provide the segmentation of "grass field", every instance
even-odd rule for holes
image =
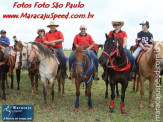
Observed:
[[[97,85],[93,83],[92,90],[92,99],[94,110],[92,111],[88,111],[87,98],[85,95],[84,89],[81,84],[81,86],[80,91],[81,89],[80,102],[80,107],[78,112],[74,112],[75,94],[75,85],[71,81],[67,79],[65,85],[65,97],[62,97],[62,95],[57,93],[58,89],[57,82],[55,84],[55,102],[56,108],[52,110],[51,107],[51,100],[50,89],[47,90],[47,107],[44,109],[42,109],[43,101],[42,86],[40,80],[39,83],[39,95],[37,98],[36,96],[31,94],[31,86],[27,71],[22,71],[21,78],[20,87],[20,91],[16,91],[17,82],[16,84],[16,79],[14,79],[14,88],[13,90],[9,89],[6,89],[7,100],[5,101],[0,100],[0,110],[2,112],[1,108],[3,104],[7,104],[9,105],[11,104],[26,105],[30,104],[34,106],[34,122],[58,122],[56,121],[65,122],[69,121],[72,122],[94,122],[98,121],[103,122],[154,122],[155,120],[155,109],[153,109],[149,108],[148,99],[148,82],[147,80],[145,85],[144,104],[144,109],[140,110],[139,108],[138,110],[138,105],[140,97],[140,93],[133,93],[132,90],[132,82],[129,83],[126,93],[125,104],[127,115],[125,116],[122,115],[120,109],[120,96],[119,98],[115,97],[115,106],[114,113],[109,113],[110,95],[110,86],[109,89],[109,98],[107,99],[104,98],[105,88],[105,82],[101,79],[101,75],[103,71],[101,67],[99,65],[99,72],[100,80],[99,80]],[[161,113],[162,119],[161,117],[162,122],[163,122],[163,98],[161,98]],[[0,117],[0,122],[2,121],[2,114],[0,111]],[[67,56],[71,55],[69,51],[66,52]],[[153,92],[153,103],[155,96],[155,92]],[[161,89],[161,93],[163,96],[163,89]],[[121,87],[119,87],[120,91]]]

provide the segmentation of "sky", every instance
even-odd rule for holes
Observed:
[[[3,19],[3,14],[15,14],[25,12],[31,13],[33,14],[50,13],[54,12],[60,14],[69,12],[75,14],[81,13],[86,14],[90,12],[95,15],[93,19],[54,19],[60,25],[58,28],[64,35],[64,40],[63,47],[69,50],[72,46],[73,40],[76,34],[80,32],[79,28],[81,24],[85,24],[87,27],[87,33],[91,35],[94,41],[99,44],[104,44],[105,40],[105,33],[109,33],[110,30],[114,30],[110,22],[116,20],[124,21],[125,23],[121,30],[125,30],[128,36],[127,48],[134,44],[135,44],[135,40],[139,31],[141,31],[141,26],[138,24],[145,20],[149,21],[150,25],[149,31],[153,34],[154,40],[159,41],[163,41],[163,9],[162,5],[163,1],[161,0],[103,0],[82,0],[81,3],[85,4],[84,8],[72,8],[74,9],[66,8],[57,9],[51,8],[13,8],[14,2],[22,3],[23,2],[30,4],[34,4],[36,2],[42,3],[45,2],[51,4],[54,2],[57,2],[65,4],[69,2],[76,4],[81,0],[23,0],[0,0],[0,30],[4,28],[7,32],[7,37],[9,37],[12,45],[13,45],[13,38],[12,40],[13,35],[16,35],[18,39],[24,42],[29,42],[34,41],[37,35],[37,28],[45,28],[46,32],[50,30],[46,26],[53,20],[49,19],[44,20],[40,19]]]

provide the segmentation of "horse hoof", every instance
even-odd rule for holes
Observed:
[[[141,103],[139,106],[139,109],[143,109],[143,105]]]
[[[13,87],[10,88],[13,89]]]
[[[121,108],[121,112],[123,115],[127,115],[126,114],[125,108]]]
[[[51,108],[54,109],[55,108],[55,104],[52,104]]]
[[[91,107],[87,110],[92,111],[93,111],[93,107]]]
[[[108,96],[105,96],[105,99],[108,99]]]
[[[76,106],[74,109],[75,112],[78,112],[79,110],[78,106],[77,108]]]
[[[110,108],[110,112],[113,113],[113,109],[115,108],[111,107]]]
[[[20,90],[20,88],[17,88],[17,90]]]
[[[154,108],[154,107],[153,103],[150,103],[149,106],[150,108]]]
[[[38,97],[38,94],[36,94],[36,97]]]
[[[62,94],[62,97],[65,97],[65,94]]]

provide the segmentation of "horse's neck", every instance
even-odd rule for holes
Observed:
[[[119,51],[120,55],[120,57],[116,57],[115,59],[116,65],[120,65],[120,64],[124,63],[125,66],[127,63],[126,59],[126,55],[124,51]],[[124,65],[120,66],[123,67],[123,66]]]
[[[148,62],[147,63],[151,68],[152,69],[156,68],[155,67],[155,61],[153,51],[152,47],[151,49],[149,49],[145,55],[146,57],[145,58],[147,59],[144,59]]]
[[[86,64],[84,69],[87,70],[88,70],[91,65],[91,61],[89,57],[87,55],[86,58]]]

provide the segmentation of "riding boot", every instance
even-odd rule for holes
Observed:
[[[136,71],[137,67],[135,63],[134,64],[131,71],[129,79],[129,81],[133,82],[132,81],[132,79],[136,77]]]

